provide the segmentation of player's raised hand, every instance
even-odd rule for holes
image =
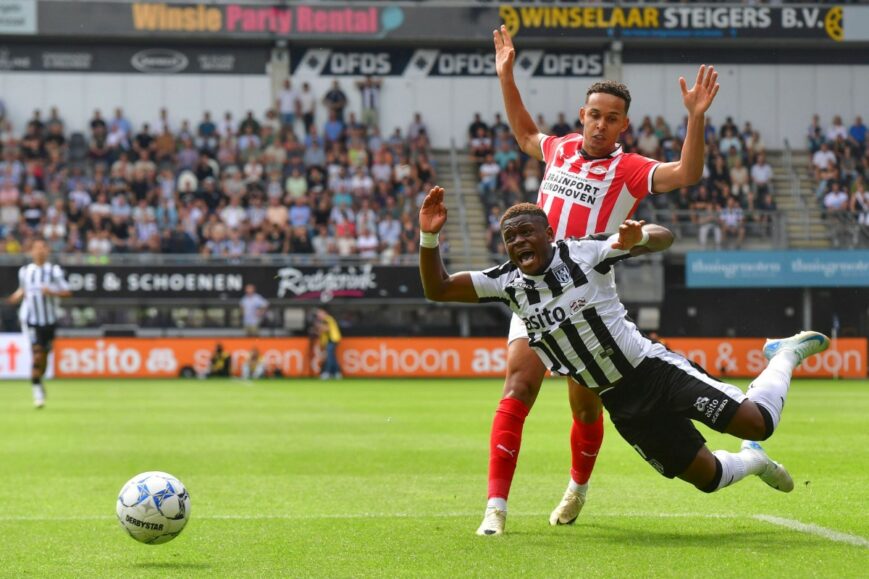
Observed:
[[[495,50],[495,61],[496,71],[499,77],[504,73],[512,73],[515,57],[515,49],[511,38],[506,28],[503,24],[500,28],[493,31],[493,35]]]
[[[685,107],[690,114],[704,114],[710,107],[719,90],[720,86],[717,82],[718,75],[713,66],[700,65],[694,86],[689,90],[687,87],[687,83],[684,77],[680,77],[679,81]]]
[[[433,187],[425,198],[419,213],[419,222],[421,231],[428,233],[439,233],[447,219],[447,209],[444,203],[444,188],[437,186]]]
[[[633,248],[636,244],[642,240],[643,236],[643,226],[646,222],[642,220],[638,221],[628,219],[620,225],[618,233],[619,234],[618,241],[612,244],[612,248],[628,251]]]

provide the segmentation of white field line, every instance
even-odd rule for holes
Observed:
[[[301,514],[249,515],[238,514],[194,515],[195,519],[208,520],[308,520],[331,519],[420,518],[420,513],[388,513],[368,512],[370,513],[324,514]],[[739,515],[712,514],[698,513],[656,513],[626,512],[592,515],[601,518],[691,518],[724,519],[743,518]],[[116,518],[115,517],[90,515],[74,516],[12,515],[6,516],[0,515],[0,522],[33,521],[103,521]],[[451,513],[434,513],[426,514],[424,518],[462,518],[479,516],[479,512],[453,512]],[[548,517],[549,513],[511,513],[510,517]]]
[[[299,514],[253,515],[233,514],[194,516],[196,520],[297,520],[398,518],[418,518],[420,513],[371,513],[323,514],[313,515]],[[869,548],[869,540],[859,536],[840,532],[816,525],[770,515],[758,514],[746,517],[770,524],[784,527],[794,531],[814,535],[831,541],[849,544],[860,547]],[[591,515],[587,518],[634,518],[667,519],[692,518],[707,519],[739,519],[747,516],[736,514],[626,512],[624,513],[606,513]],[[65,516],[14,515],[6,516],[0,515],[0,522],[105,521],[114,519],[108,516]],[[464,518],[480,516],[478,512],[429,513],[424,517],[447,518]],[[520,513],[510,513],[510,517],[547,517],[549,513]]]
[[[865,548],[869,548],[869,540],[859,536],[847,534],[816,525],[802,522],[796,520],[778,517],[770,515],[759,514],[752,517],[757,520],[784,527],[795,531],[819,536],[831,541],[845,543]]]

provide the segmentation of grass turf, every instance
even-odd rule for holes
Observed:
[[[485,502],[488,432],[501,387],[497,381],[396,380],[323,382],[299,380],[250,383],[238,381],[56,381],[48,384],[48,408],[38,412],[30,406],[28,383],[0,382],[0,575],[5,576],[453,576],[738,576],[864,576],[869,559],[866,482],[869,471],[869,382],[798,381],[793,385],[781,428],[765,446],[771,455],[788,467],[798,484],[793,494],[776,493],[754,477],[714,495],[702,494],[685,483],[661,478],[608,426],[585,510],[574,527],[548,527],[547,518],[567,483],[569,413],[564,385],[549,380],[526,423],[522,452],[511,498],[506,536],[485,538],[474,536]],[[145,470],[165,470],[182,479],[192,494],[192,518],[180,538],[161,546],[140,545],[125,535],[114,518],[114,501],[123,482]],[[759,513],[821,527],[820,534],[794,530],[755,518]],[[704,430],[712,448],[737,449],[739,441]],[[832,540],[823,529],[865,539],[862,546]]]

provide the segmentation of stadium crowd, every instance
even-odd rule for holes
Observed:
[[[708,119],[705,134],[708,158],[702,181],[695,187],[664,195],[650,197],[638,206],[637,217],[648,220],[667,221],[678,236],[696,235],[704,248],[712,241],[716,249],[727,243],[739,248],[748,232],[755,237],[770,235],[771,213],[777,210],[773,193],[773,170],[766,157],[765,146],[759,133],[746,121],[741,129],[729,116],[719,128]],[[479,172],[479,191],[488,215],[488,242],[491,253],[502,253],[497,223],[503,210],[519,200],[535,201],[542,176],[542,164],[520,153],[511,136],[509,127],[498,114],[489,126],[477,113],[469,127],[469,150]],[[665,162],[678,160],[685,134],[687,119],[674,129],[660,116],[654,119],[646,116],[636,128],[632,123],[620,138],[623,152],[632,152]],[[562,112],[551,125],[539,114],[535,122],[542,133],[561,136],[582,130],[578,119],[571,124]]]
[[[850,126],[846,127],[840,115],[834,115],[828,128],[823,126],[819,115],[814,115],[807,131],[807,144],[810,154],[809,176],[814,180],[816,199],[826,219],[834,231],[833,240],[835,245],[857,246],[866,243],[869,238],[869,194],[866,183],[869,178],[869,151],[866,146],[867,127],[858,115]]]
[[[337,80],[321,100],[313,96],[307,82],[297,89],[287,80],[273,108],[260,117],[248,110],[240,119],[231,111],[216,119],[207,111],[197,120],[177,119],[169,109],[161,109],[154,120],[134,124],[120,107],[108,118],[96,109],[86,132],[69,132],[57,107],[44,116],[38,109],[20,131],[13,127],[0,106],[0,252],[21,253],[37,235],[46,238],[54,251],[99,255],[142,252],[224,256],[286,254],[324,258],[357,256],[364,260],[393,263],[403,255],[416,255],[419,234],[416,219],[419,203],[437,177],[425,123],[418,113],[403,133],[398,127],[388,136],[381,135],[377,120],[380,83],[368,78],[357,85],[364,97],[360,115],[347,110],[347,97]],[[317,107],[324,107],[325,124],[315,124]]]

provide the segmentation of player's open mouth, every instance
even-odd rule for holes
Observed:
[[[535,252],[532,250],[523,250],[515,254],[516,256],[517,265],[522,266],[531,263],[535,260],[536,256]]]

